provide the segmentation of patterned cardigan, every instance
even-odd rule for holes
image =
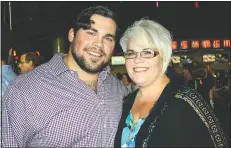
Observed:
[[[197,91],[187,86],[177,84],[177,82],[171,81],[165,88],[162,93],[160,97],[153,108],[151,109],[150,113],[138,132],[136,139],[135,147],[222,147],[227,147],[227,141],[221,128],[218,120],[210,106],[209,106]],[[138,90],[131,94],[126,97],[123,106],[123,111],[121,119],[119,124],[117,133],[115,139],[115,147],[121,147],[121,139],[122,131],[125,126],[125,121],[128,114],[131,109],[135,99]]]

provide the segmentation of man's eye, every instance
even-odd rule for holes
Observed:
[[[110,37],[106,37],[105,39],[111,42],[114,40]]]
[[[87,34],[94,36],[96,34],[93,32],[87,32]]]

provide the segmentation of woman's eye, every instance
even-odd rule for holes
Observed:
[[[143,50],[144,54],[150,55],[148,54],[153,54],[153,52],[151,51],[144,51]]]
[[[133,52],[129,52],[131,53],[127,53],[127,55],[134,55],[136,53]]]

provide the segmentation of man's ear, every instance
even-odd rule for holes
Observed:
[[[68,33],[68,38],[69,42],[72,42],[74,39],[74,30],[75,29],[71,28]]]
[[[32,68],[33,64],[32,60],[31,59],[28,63]]]

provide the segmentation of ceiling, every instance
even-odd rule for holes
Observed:
[[[23,44],[19,46],[23,51],[23,46],[28,49],[37,48],[46,50],[51,47],[50,43],[54,38],[59,37],[66,39],[68,30],[73,19],[81,10],[90,6],[101,5],[107,6],[114,11],[115,11],[119,19],[118,23],[122,32],[136,20],[146,16],[161,23],[164,26],[172,32],[174,39],[212,38],[225,38],[230,37],[230,2],[199,2],[199,7],[195,8],[193,2],[159,2],[159,7],[156,7],[156,2],[146,1],[148,2],[138,2],[121,1],[108,2],[104,1],[100,2],[95,1],[91,2],[90,1],[84,2],[64,2],[60,1],[54,2],[15,2],[11,2],[12,10],[12,33],[14,44]],[[8,10],[9,2],[1,2],[2,17],[1,18],[3,34],[5,36],[9,35],[9,8]],[[121,47],[117,44],[116,46],[117,52],[121,52]]]

